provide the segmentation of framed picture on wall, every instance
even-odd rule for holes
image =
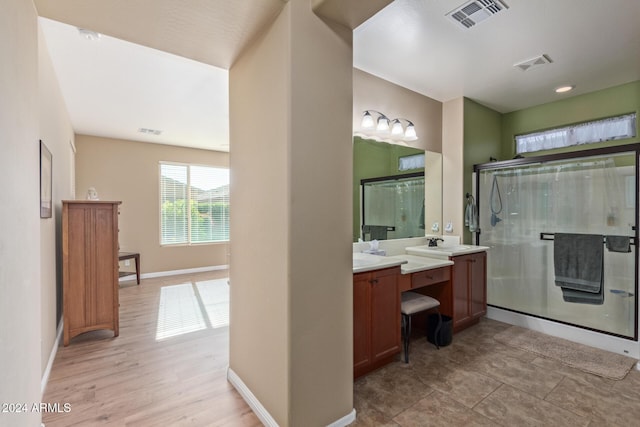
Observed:
[[[40,139],[40,218],[52,218],[52,155],[44,143]]]

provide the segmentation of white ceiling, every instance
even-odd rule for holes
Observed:
[[[246,45],[283,8],[284,0],[193,0],[188,7],[172,0],[155,0],[151,10],[148,2],[137,0],[34,0],[40,15],[69,25],[41,18],[44,35],[76,133],[228,151],[228,69]],[[501,112],[508,112],[640,79],[640,0],[505,0],[509,9],[469,29],[456,26],[445,14],[462,4],[465,0],[396,0],[354,31],[354,66],[375,75],[440,101],[466,96]],[[542,54],[547,55],[553,63],[524,72],[512,65]],[[81,39],[75,26],[91,29],[114,37],[103,35],[97,42]],[[562,84],[574,84],[577,89],[565,95],[554,94],[553,88]],[[163,130],[160,136],[145,135],[136,131],[140,128]]]
[[[468,1],[464,0],[396,0],[354,31],[354,66],[375,75],[440,101],[446,101],[465,96],[503,113],[554,101],[560,98],[552,89],[565,84],[576,85],[575,90],[561,96],[565,97],[594,91],[640,79],[640,0],[503,0],[509,8],[467,30],[444,15]],[[546,53],[552,64],[523,72],[512,65]]]
[[[75,133],[138,141],[191,146],[198,148],[229,151],[228,74],[227,70],[104,35],[95,41],[81,37],[76,27],[43,18],[39,18]],[[140,128],[162,131],[159,135],[138,132]]]

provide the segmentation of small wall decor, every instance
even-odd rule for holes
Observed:
[[[52,218],[52,155],[44,143],[40,139],[40,218]]]
[[[87,193],[87,200],[99,200],[99,199],[97,191],[94,187],[89,187]]]

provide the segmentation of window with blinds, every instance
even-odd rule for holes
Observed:
[[[160,199],[161,231],[160,240],[162,245],[207,243],[225,241],[229,240],[229,169],[204,166],[167,163],[160,163]]]
[[[636,137],[636,112],[615,117],[608,118],[527,134],[515,136],[516,150],[517,154],[546,150],[585,144],[631,138]]]

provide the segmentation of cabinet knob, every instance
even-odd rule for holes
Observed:
[[[375,284],[378,283],[378,279],[371,279],[370,282],[371,284]]]

